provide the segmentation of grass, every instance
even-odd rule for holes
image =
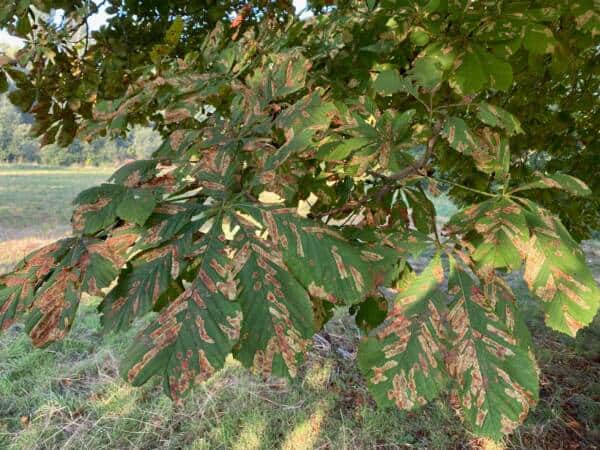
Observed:
[[[466,432],[444,400],[435,401],[417,412],[385,411],[376,408],[356,367],[355,354],[359,333],[348,315],[338,314],[318,337],[300,376],[290,384],[273,380],[266,383],[250,375],[235,361],[229,360],[224,369],[208,382],[200,386],[179,407],[163,395],[160,380],[153,380],[141,388],[131,388],[118,376],[118,361],[145,321],[140,321],[127,334],[103,336],[95,309],[99,299],[85,298],[80,309],[78,320],[68,338],[45,349],[34,349],[18,324],[0,338],[0,449],[162,448],[219,449],[319,449],[416,448],[449,449],[477,448],[478,441]],[[541,375],[541,402],[524,424],[505,442],[510,448],[525,449],[597,448],[600,437],[600,320],[573,339],[555,333],[545,327],[537,305],[519,279],[513,278],[512,282],[535,336]],[[0,216],[0,228],[11,241],[0,236],[0,252],[6,264],[12,263],[28,249],[64,232],[68,224],[70,199],[80,190],[107,178],[107,171],[38,169],[0,167],[0,205],[5,206],[11,217]],[[584,246],[595,274],[600,276],[600,243],[591,240]],[[56,186],[45,195],[34,187],[42,184]],[[451,214],[452,206],[444,202],[439,208]]]
[[[109,168],[56,168],[32,165],[22,166],[0,165],[0,273],[9,270],[11,264],[33,250],[68,233],[73,200],[80,191],[106,180],[113,171]]]

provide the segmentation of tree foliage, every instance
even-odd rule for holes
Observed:
[[[151,124],[165,139],[151,158],[125,165],[105,184],[85,191],[74,201],[73,237],[33,253],[0,281],[0,324],[4,328],[23,316],[35,344],[43,346],[63,337],[72,324],[82,293],[103,296],[100,311],[105,331],[121,331],[142,315],[157,313],[123,360],[122,375],[136,386],[161,374],[170,397],[177,399],[221,368],[229,353],[262,376],[296,376],[314,333],[321,329],[334,308],[350,307],[367,334],[359,349],[359,365],[378,404],[411,410],[447,391],[464,423],[477,434],[497,439],[520,425],[538,398],[538,378],[531,337],[503,274],[521,269],[532,293],[539,298],[550,328],[572,335],[591,322],[599,306],[600,293],[574,237],[583,237],[599,224],[597,165],[599,15],[594,1],[507,1],[503,2],[369,0],[308,3],[314,16],[300,21],[287,1],[227,2],[110,0],[108,24],[89,35],[85,24],[97,5],[86,1],[30,1],[0,6],[0,23],[27,41],[15,58],[2,57],[0,77],[16,83],[9,99],[35,117],[34,131],[47,143],[69,144],[72,140],[124,136],[133,126]],[[441,230],[431,198],[446,190],[462,208]],[[416,274],[410,258],[434,253],[426,269]],[[382,287],[397,287],[397,296],[388,302],[381,298]],[[51,7],[64,8],[61,21],[47,15]]]

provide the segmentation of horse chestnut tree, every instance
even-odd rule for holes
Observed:
[[[544,311],[547,326],[572,336],[591,322],[600,304],[600,293],[577,242],[600,224],[599,183],[593,155],[598,129],[598,41],[600,18],[595,1],[350,0],[308,2],[307,13],[298,18],[290,1],[104,0],[108,20],[98,30],[90,31],[89,20],[100,6],[89,0],[19,0],[0,5],[0,24],[25,43],[15,57],[0,56],[0,86],[13,102],[36,119],[33,130],[43,144],[125,134],[135,124],[151,126],[165,138],[151,159],[132,162],[117,170],[107,183],[84,191],[74,200],[73,235],[28,255],[12,272],[0,277],[0,328],[22,319],[35,345],[42,347],[66,336],[75,318],[82,293],[99,296],[102,325],[107,332],[125,331],[137,317],[157,313],[122,361],[122,375],[135,386],[162,375],[166,391],[175,401],[222,368],[229,353],[260,376],[295,377],[313,338],[338,307],[358,311],[364,330],[357,361],[375,400],[383,407],[416,408],[446,392],[467,427],[477,434],[497,440],[520,425],[538,399],[538,373],[531,336],[504,275],[519,270]],[[432,199],[445,191],[461,209],[441,227]],[[429,260],[422,272],[412,268],[415,257]],[[387,286],[396,288],[394,299],[381,296]]]

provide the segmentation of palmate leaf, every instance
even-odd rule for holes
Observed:
[[[447,370],[453,381],[452,395],[462,418],[467,425],[478,434],[498,440],[505,434],[512,432],[526,417],[532,405],[538,401],[538,381],[536,365],[530,350],[512,334],[504,316],[499,316],[495,310],[492,301],[498,305],[497,299],[491,300],[467,272],[459,266],[456,260],[452,259],[449,280],[449,293],[452,299],[448,316],[448,326],[451,331],[449,339],[450,351],[446,359]]]
[[[116,184],[104,184],[84,191],[74,200],[76,207],[73,215],[72,222],[74,231],[87,235],[93,235],[99,231],[105,229],[111,225],[119,218],[142,226],[151,214],[156,204],[156,200],[151,190],[147,189],[130,188]]]
[[[255,203],[233,203],[227,213],[222,213],[191,251],[183,252],[188,245],[180,240],[188,226],[198,231],[203,221],[185,226],[177,233],[178,215],[186,214],[183,205],[172,205],[167,212],[160,206],[148,222],[154,231],[142,235],[132,249],[143,248],[153,242],[160,242],[157,247],[139,254],[140,261],[132,260],[130,269],[124,271],[117,285],[104,301],[105,323],[113,323],[117,328],[151,309],[173,275],[168,273],[166,266],[175,255],[165,251],[177,242],[182,242],[178,252],[189,260],[187,274],[195,274],[191,286],[163,310],[155,321],[142,334],[130,351],[122,370],[123,375],[134,384],[142,384],[155,373],[165,376],[165,386],[172,397],[178,399],[190,389],[195,382],[202,382],[222,366],[226,356],[232,352],[236,358],[262,376],[296,376],[317,326],[311,298],[333,302],[359,302],[386,280],[389,264],[398,259],[394,250],[381,247],[352,244],[332,229],[312,220],[303,219],[289,209],[278,209]],[[174,234],[181,237],[170,240],[163,239]],[[117,315],[111,315],[110,307],[116,308]],[[168,228],[172,231],[160,237]]]
[[[463,119],[456,117],[449,117],[442,130],[442,134],[452,148],[463,154],[468,155],[472,157],[478,169],[485,173],[491,174],[496,172],[496,176],[503,176],[508,172],[510,165],[510,153],[507,139],[496,132],[488,128],[484,128],[476,131],[472,131]]]
[[[187,264],[184,256],[191,246],[191,235],[186,235],[181,238],[162,246],[145,252],[139,255],[122,270],[117,285],[108,293],[99,306],[99,311],[103,312],[102,319],[103,328],[107,331],[121,331],[127,329],[133,320],[153,310],[161,296],[166,292],[170,285],[172,280],[177,279]]]
[[[261,225],[259,229],[268,233],[268,238],[279,247],[284,262],[293,275],[312,296],[326,299],[334,303],[354,304],[359,302],[371,293],[377,293],[377,287],[385,284],[394,278],[398,271],[396,267],[399,257],[396,251],[390,247],[381,245],[362,246],[348,240],[333,227],[326,226],[319,222],[299,217],[294,210],[286,208],[267,208],[249,204],[240,204],[239,211],[248,215]]]
[[[529,200],[521,200],[527,207],[525,215],[531,234],[525,265],[524,278],[531,292],[542,300],[546,318],[546,324],[554,329],[570,335],[574,337],[579,329],[591,323],[600,306],[600,289],[586,264],[583,252],[558,219],[549,212]]]
[[[473,259],[479,268],[495,269],[499,268],[518,269],[526,256],[530,234],[521,206],[506,198],[491,199],[461,211],[451,218],[446,227],[446,231],[452,234],[464,234],[463,242],[468,248]]]
[[[445,313],[445,301],[438,287],[444,278],[444,272],[439,255],[436,255],[423,272],[418,275],[411,273],[401,281],[398,295],[392,303],[389,314],[381,326],[360,343],[358,363],[362,373],[367,379],[369,389],[380,406],[396,406],[402,409],[411,409],[437,397],[449,381],[444,368],[445,338],[447,333],[443,321]]]
[[[2,278],[0,285],[5,285],[0,290],[0,298],[4,303],[0,307],[3,328],[8,325],[20,314],[27,312],[25,327],[31,336],[34,345],[41,347],[64,337],[72,325],[82,294],[97,295],[115,279],[124,260],[119,253],[120,247],[110,240],[101,240],[89,238],[68,238],[37,251],[25,260],[17,271]]]
[[[478,106],[477,116],[479,120],[487,125],[494,127],[505,129],[508,135],[523,133],[519,120],[513,115],[507,111],[495,105],[484,102],[480,102],[477,106]]]
[[[7,328],[28,309],[35,294],[35,289],[39,287],[53,270],[55,265],[68,249],[68,239],[51,244],[33,252],[21,261],[12,273],[0,277],[0,331]]]
[[[189,288],[163,310],[156,320],[139,335],[127,354],[121,368],[124,378],[136,386],[145,383],[152,375],[159,374],[163,376],[166,391],[174,400],[178,400],[196,384],[206,380],[224,365],[225,359],[237,341],[240,333],[242,315],[239,303],[231,301],[235,298],[235,282],[231,280],[232,272],[227,268],[232,262],[226,257],[224,244],[218,239],[220,228],[216,226],[197,243],[196,277]]]
[[[278,249],[248,235],[248,238],[235,256],[240,266],[239,271],[240,292],[238,297],[244,316],[239,343],[234,352],[235,357],[247,367],[252,367],[255,372],[263,377],[276,376],[296,376],[299,366],[303,361],[315,330],[312,306],[307,292],[297,280],[287,270]]]
[[[592,192],[588,186],[582,181],[575,177],[566,174],[558,173],[547,175],[540,172],[534,173],[534,181],[520,186],[510,192],[514,193],[534,189],[557,189],[565,191],[576,196],[589,196]]]

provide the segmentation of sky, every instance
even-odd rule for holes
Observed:
[[[98,29],[105,23],[108,16],[105,11],[106,5],[96,14],[90,17],[88,22],[92,31]],[[3,28],[0,32],[0,44],[7,44],[11,46],[19,46],[20,42],[20,39],[10,36]],[[292,0],[297,12],[303,10],[306,6],[306,0]]]

